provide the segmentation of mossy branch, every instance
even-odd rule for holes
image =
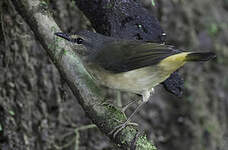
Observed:
[[[82,64],[80,59],[74,52],[70,46],[63,40],[54,36],[54,32],[60,31],[59,27],[57,26],[48,9],[47,5],[45,1],[35,0],[10,0],[13,4],[18,12],[29,26],[33,32],[34,32],[35,36],[46,51],[64,79],[67,83],[77,99],[78,99],[84,110],[90,118],[102,132],[109,136],[116,144],[120,146],[124,149],[139,149],[141,150],[146,149],[151,150],[156,149],[152,143],[147,140],[145,135],[138,136],[136,127],[129,126],[124,129],[113,139],[111,135],[107,134],[118,125],[120,121],[124,122],[126,120],[126,116],[122,112],[115,108],[109,105],[104,103],[104,97],[101,90],[93,81]],[[78,49],[82,49],[79,46]]]

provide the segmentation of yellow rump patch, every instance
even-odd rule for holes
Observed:
[[[167,71],[171,74],[172,73],[185,64],[186,60],[186,56],[192,52],[183,52],[178,54],[172,55],[162,60],[159,64],[160,67]]]

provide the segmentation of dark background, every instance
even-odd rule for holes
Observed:
[[[191,63],[186,65],[180,71],[184,78],[185,82],[185,89],[182,98],[178,98],[165,91],[162,86],[155,87],[155,93],[150,102],[134,117],[134,121],[140,123],[140,128],[144,129],[147,134],[149,139],[152,139],[160,150],[227,150],[228,144],[228,71],[228,0],[215,1],[209,0],[194,0],[190,1],[176,0],[164,1],[166,0],[155,0],[156,5],[152,7],[151,0],[141,1],[159,20],[164,30],[167,34],[167,43],[185,49],[193,51],[214,51],[217,55],[217,59],[204,63]],[[15,10],[9,1],[1,1],[0,18],[1,23],[0,30],[0,149],[7,150],[22,150],[31,149],[40,150],[57,149],[61,146],[66,146],[66,149],[74,149],[76,143],[69,143],[77,137],[74,133],[74,129],[87,125],[91,123],[65,83],[41,46],[35,39],[32,32]],[[91,28],[91,25],[78,9],[73,1],[47,1],[57,22],[63,31],[68,32],[73,32],[85,29]],[[96,128],[92,128],[80,131],[79,146],[81,150],[90,150],[117,149],[109,140],[109,139]],[[132,94],[122,93],[123,101],[140,98]],[[111,101],[116,93],[108,89]],[[135,106],[132,106],[128,112],[129,114]]]

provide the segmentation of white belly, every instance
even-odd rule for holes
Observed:
[[[153,66],[146,67],[126,72],[122,73],[118,73],[114,74],[110,72],[106,71],[101,68],[96,68],[96,70],[95,71],[94,67],[91,66],[87,69],[96,81],[98,83],[104,86],[111,88],[134,93],[140,94],[144,91],[146,91],[150,90],[158,84],[162,82],[166,79],[167,79],[169,75],[167,72],[165,75],[161,68]]]

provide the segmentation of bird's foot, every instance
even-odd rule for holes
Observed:
[[[109,135],[113,135],[113,138],[115,138],[117,134],[127,126],[130,125],[134,126],[138,126],[138,124],[136,123],[131,122],[129,120],[125,121],[124,123],[122,123],[114,128],[110,133],[109,131]]]

